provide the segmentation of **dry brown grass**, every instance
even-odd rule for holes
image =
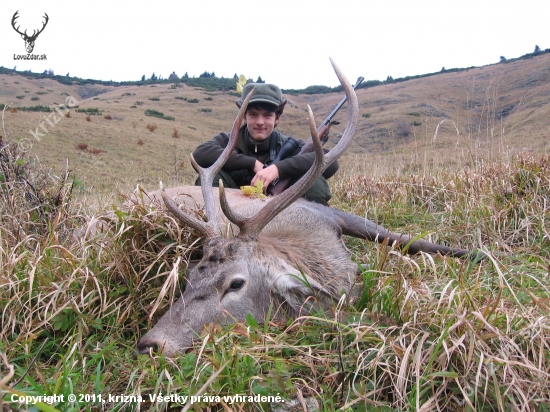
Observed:
[[[194,393],[219,371],[209,394],[252,394],[265,388],[268,394],[282,393],[286,399],[304,399],[328,410],[387,408],[394,410],[543,410],[550,402],[550,350],[549,295],[550,234],[546,220],[549,210],[550,176],[549,157],[492,155],[489,159],[456,158],[451,168],[411,158],[406,169],[390,170],[375,178],[368,173],[370,165],[344,163],[342,173],[332,181],[334,195],[333,206],[365,215],[395,230],[424,235],[432,240],[483,250],[488,258],[478,263],[426,255],[408,258],[388,245],[370,245],[351,239],[347,245],[359,262],[365,263],[363,298],[353,307],[336,306],[333,313],[299,318],[296,322],[239,325],[205,330],[201,347],[170,363],[161,357],[133,360],[130,356],[136,341],[156,319],[148,317],[156,306],[167,302],[181,289],[178,266],[182,272],[199,247],[194,234],[182,227],[156,203],[148,204],[147,195],[139,191],[130,199],[119,199],[111,212],[98,214],[83,228],[89,232],[77,245],[58,241],[59,225],[39,236],[31,231],[21,232],[19,240],[0,236],[0,263],[3,306],[0,334],[7,363],[18,366],[10,384],[21,379],[24,372],[42,390],[52,377],[73,376],[70,384],[60,384],[59,392],[116,389],[129,394],[179,391]],[[3,214],[1,230],[9,223],[28,222],[24,213],[7,222],[13,212]],[[255,410],[255,404],[245,403],[234,405],[242,410]],[[103,221],[104,233],[90,230]],[[36,357],[35,369],[24,367]],[[203,403],[202,408],[215,407],[213,403]],[[63,212],[67,225],[71,214]],[[171,377],[178,377],[176,390]]]

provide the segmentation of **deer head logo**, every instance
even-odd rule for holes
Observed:
[[[34,30],[31,36],[27,35],[27,30],[24,32],[19,31],[19,26],[16,28],[15,26],[16,20],[19,16],[18,15],[18,11],[16,11],[12,18],[12,26],[17,33],[19,33],[24,40],[27,53],[32,53],[36,39],[41,32],[43,31],[47,24],[49,19],[48,15],[44,12],[45,23],[44,21],[43,26],[39,31]]]

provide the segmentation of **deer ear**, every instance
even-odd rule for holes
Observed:
[[[294,310],[299,311],[304,308],[309,310],[319,308],[321,303],[330,298],[330,294],[319,282],[289,266],[274,275],[270,283],[270,289],[272,293],[275,293],[282,297]]]

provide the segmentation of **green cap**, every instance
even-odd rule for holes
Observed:
[[[255,91],[249,103],[262,102],[271,104],[280,108],[286,104],[286,99],[282,97],[282,93],[278,86],[272,84],[260,83],[247,83],[243,88],[241,99],[236,100],[236,105],[240,108],[244,100],[254,87]]]

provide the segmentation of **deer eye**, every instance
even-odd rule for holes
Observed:
[[[245,281],[241,279],[239,279],[231,282],[230,286],[230,290],[237,290],[241,288],[244,285]]]

